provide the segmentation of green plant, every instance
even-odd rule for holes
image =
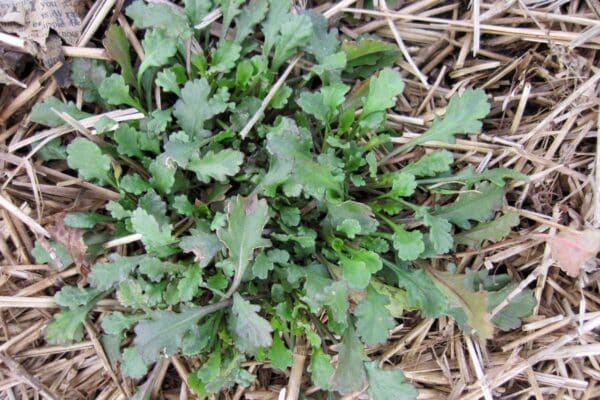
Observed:
[[[97,136],[74,138],[65,148],[59,138],[42,147],[42,159],[64,159],[86,181],[115,188],[122,197],[106,204],[106,213],[67,213],[63,223],[72,228],[88,230],[84,239],[91,268],[86,287],[65,286],[55,297],[62,309],[49,325],[45,336],[53,343],[82,339],[84,320],[97,301],[113,294],[126,310],[107,313],[102,317],[103,341],[113,362],[120,361],[123,374],[141,378],[158,358],[178,353],[202,358],[202,366],[192,372],[188,383],[203,397],[235,384],[249,385],[255,377],[239,365],[248,357],[269,361],[274,368],[290,368],[295,344],[302,336],[311,348],[309,367],[313,383],[324,390],[348,393],[368,386],[371,399],[414,398],[417,393],[398,370],[383,369],[366,357],[362,347],[385,342],[396,318],[416,309],[426,317],[451,316],[464,331],[491,339],[495,326],[502,329],[516,328],[533,307],[533,295],[526,289],[491,319],[490,313],[514,288],[507,275],[490,276],[485,272],[456,273],[450,263],[444,272],[432,267],[427,260],[463,245],[476,247],[486,240],[502,240],[519,221],[515,213],[498,214],[503,205],[505,179],[525,179],[519,173],[501,168],[478,172],[469,168],[453,174],[454,155],[446,150],[428,152],[416,161],[395,169],[382,165],[386,159],[432,140],[454,144],[455,135],[477,133],[490,109],[484,91],[468,89],[451,99],[443,117],[438,117],[424,134],[395,149],[389,139],[396,133],[386,128],[386,114],[405,87],[402,78],[392,67],[399,56],[396,47],[371,37],[340,43],[336,29],[328,29],[326,18],[313,12],[291,13],[288,1],[221,1],[222,21],[219,38],[193,28],[213,8],[209,1],[186,1],[184,10],[137,0],[125,12],[144,31],[144,60],[133,65],[129,43],[120,27],[111,25],[103,43],[121,70],[99,61],[75,60],[71,76],[87,102],[100,107],[131,106],[144,113],[144,120],[117,123],[104,117],[96,125]],[[31,120],[53,126],[64,123],[52,109],[81,118],[89,115],[52,97],[35,107]],[[265,100],[286,63],[300,51],[307,62],[277,90],[267,104]],[[98,245],[108,237],[132,237],[124,255]],[[76,259],[60,241],[50,243],[66,266]],[[322,342],[340,342],[336,368]],[[38,262],[53,261],[44,248],[36,246]],[[439,204],[427,206],[419,202],[429,192]],[[120,345],[126,337],[134,340],[121,351]],[[247,125],[257,112],[260,118],[255,125]]]

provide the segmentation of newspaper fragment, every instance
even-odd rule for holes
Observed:
[[[0,0],[0,30],[16,34],[21,38],[33,41],[46,51],[46,42],[50,29],[54,30],[65,42],[75,46],[80,34],[85,3],[77,0]]]

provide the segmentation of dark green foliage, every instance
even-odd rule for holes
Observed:
[[[127,338],[121,357],[121,373],[138,379],[160,357],[178,353],[201,356],[203,365],[190,373],[189,385],[203,398],[236,385],[248,386],[256,378],[240,365],[249,357],[269,361],[274,369],[289,369],[295,344],[303,337],[309,342],[311,380],[323,390],[348,393],[366,388],[371,399],[415,399],[416,391],[399,370],[382,369],[366,356],[362,346],[384,343],[404,310],[419,310],[425,317],[452,316],[463,329],[490,338],[495,325],[501,329],[515,328],[531,308],[532,298],[526,290],[492,319],[489,311],[505,299],[512,287],[509,282],[473,272],[462,275],[431,269],[428,258],[447,253],[457,246],[481,247],[486,241],[502,240],[519,221],[514,214],[496,215],[504,203],[505,179],[522,178],[511,170],[453,172],[454,155],[447,151],[434,151],[389,173],[378,167],[378,155],[391,149],[385,122],[405,84],[392,65],[399,55],[396,46],[371,37],[342,42],[323,17],[312,12],[292,13],[286,0],[221,1],[222,27],[217,38],[193,28],[217,5],[208,0],[187,0],[184,8],[136,0],[125,11],[139,29],[146,58],[137,62],[121,28],[111,26],[103,43],[116,62],[114,66],[84,60],[73,65],[73,78],[92,107],[107,109],[134,107],[144,113],[145,119],[118,123],[107,119],[97,125],[97,140],[66,136],[46,152],[47,159],[65,157],[69,166],[81,179],[119,191],[121,198],[94,212],[71,212],[65,219],[66,225],[98,235],[87,288],[65,287],[55,298],[63,309],[48,326],[47,337],[54,342],[81,340],[86,316],[101,297],[113,296],[126,308],[104,315],[101,326],[113,344]],[[427,133],[388,154],[405,151],[431,140],[453,142],[456,135],[478,132],[490,108],[484,91],[469,89],[451,99],[444,116],[435,119]],[[314,66],[281,86],[245,139],[238,134],[258,110],[288,61],[301,52]],[[64,122],[52,109],[80,118],[87,116],[71,104],[51,98],[35,106],[34,121],[54,127]],[[126,255],[98,246],[100,236],[127,237]],[[50,254],[39,245],[35,248],[37,262],[53,262]],[[429,191],[440,202],[429,207],[416,203]],[[187,66],[187,44],[201,42],[204,53],[192,52]],[[72,263],[58,243],[51,243],[65,265]],[[326,349],[334,343],[339,353],[335,367]],[[161,91],[160,109],[156,108],[156,89]]]

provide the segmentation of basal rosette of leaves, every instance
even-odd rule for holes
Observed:
[[[72,63],[72,81],[83,93],[87,111],[132,107],[144,113],[144,119],[119,123],[104,116],[97,122],[92,136],[56,139],[45,145],[37,156],[45,160],[65,160],[81,179],[119,191],[121,200],[108,202],[104,211],[68,213],[64,224],[85,231],[90,271],[85,287],[66,286],[54,296],[62,308],[46,329],[47,340],[59,343],[82,340],[84,321],[99,299],[115,297],[122,308],[102,315],[102,342],[111,361],[126,376],[141,379],[158,359],[177,354],[202,360],[187,382],[202,398],[238,384],[248,386],[256,377],[240,366],[248,358],[266,361],[275,369],[290,368],[295,345],[302,337],[310,347],[307,371],[318,388],[343,394],[367,388],[371,399],[413,399],[417,392],[398,369],[383,369],[362,348],[385,343],[399,316],[417,310],[425,317],[451,316],[464,331],[489,340],[496,329],[515,329],[534,306],[532,292],[525,290],[492,318],[491,312],[514,288],[508,276],[471,271],[458,274],[450,263],[442,270],[431,267],[430,257],[452,253],[457,246],[477,248],[485,241],[503,239],[519,221],[517,214],[503,212],[505,180],[525,178],[510,169],[455,169],[451,151],[431,150],[414,162],[389,164],[384,162],[429,141],[455,143],[455,135],[477,133],[490,108],[484,91],[469,89],[451,98],[443,115],[436,117],[428,131],[397,148],[389,140],[398,133],[386,128],[386,116],[405,86],[393,65],[399,56],[396,47],[372,37],[342,41],[323,16],[312,12],[292,12],[287,1],[221,1],[186,1],[183,9],[137,0],[125,12],[139,30],[145,58],[138,61],[121,27],[110,26],[102,43],[116,63],[79,59]],[[51,97],[33,108],[32,120],[54,127],[65,123],[55,110],[79,119],[91,115]],[[242,140],[239,133],[257,111],[292,56],[303,53],[299,69],[279,88],[248,136]],[[218,5],[222,12],[218,36],[193,28]],[[135,236],[142,239],[123,245],[124,253],[102,247],[102,240]],[[74,263],[68,249],[58,241],[50,242],[65,267]],[[54,262],[44,249],[36,245],[37,262]],[[434,197],[436,204],[421,204],[426,194]]]

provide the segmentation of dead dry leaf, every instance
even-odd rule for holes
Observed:
[[[26,88],[27,86],[18,80],[9,75],[9,74],[0,67],[0,84],[8,85],[12,85],[19,86],[23,88]]]
[[[557,235],[548,237],[548,239],[551,249],[551,255],[553,259],[560,268],[569,275],[573,277],[578,276],[586,261],[595,256],[600,250],[600,230],[586,230],[578,233],[572,232],[562,232]]]
[[[46,68],[49,68],[59,62],[64,62],[65,58],[63,52],[61,39],[55,34],[50,34],[47,39],[46,44],[46,50],[39,53],[39,57]]]
[[[62,213],[55,216],[55,224],[47,228],[48,231],[56,241],[64,245],[74,262],[78,266],[83,266],[86,260],[87,246],[83,240],[83,236],[86,231],[82,229],[73,228],[65,225],[64,218],[67,213]]]

